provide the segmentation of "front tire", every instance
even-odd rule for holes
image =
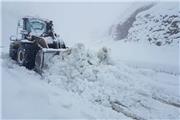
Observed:
[[[35,65],[35,60],[36,50],[33,44],[23,44],[18,48],[17,57],[17,61],[20,66],[24,66],[29,69],[33,69]]]
[[[58,42],[59,46],[59,48],[65,49],[66,47],[65,43],[62,41],[63,42]]]
[[[17,60],[17,53],[18,47],[13,43],[11,43],[9,47],[9,55],[11,59],[16,60]]]
[[[20,66],[26,65],[25,64],[26,59],[25,56],[25,49],[22,47],[21,46],[18,50],[17,55],[17,61]]]

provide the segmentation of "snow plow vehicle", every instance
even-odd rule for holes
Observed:
[[[41,73],[43,68],[47,66],[46,65],[45,61],[48,62],[48,59],[52,58],[54,55],[68,53],[70,52],[70,49],[66,47],[65,43],[60,38],[54,31],[53,24],[54,23],[50,20],[34,17],[22,17],[18,22],[17,31],[17,35],[15,36],[11,36],[10,38],[11,44],[10,42],[9,53],[10,57],[17,62],[20,66],[24,66],[29,69],[34,69],[39,72]]]

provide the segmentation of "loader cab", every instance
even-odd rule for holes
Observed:
[[[35,36],[38,37],[42,36],[45,37],[52,36],[50,37],[54,38],[53,29],[53,25],[52,21],[40,19],[38,18],[23,18],[18,21],[17,33],[18,39],[26,39],[26,36],[30,34]]]

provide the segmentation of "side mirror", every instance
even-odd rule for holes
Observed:
[[[28,31],[26,30],[22,30],[21,29],[20,34],[23,34],[27,35],[28,33]]]
[[[17,37],[13,35],[11,36],[10,37],[11,42],[12,41],[16,41],[17,39]]]

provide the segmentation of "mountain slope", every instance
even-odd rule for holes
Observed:
[[[115,40],[118,40],[126,38],[128,34],[129,29],[131,28],[133,24],[136,20],[137,13],[138,14],[142,12],[151,8],[154,4],[147,4],[149,5],[144,5],[139,8],[135,9],[135,10],[134,12],[130,14],[130,16],[125,19],[127,20],[122,21],[121,19],[120,23],[117,24],[112,26],[111,28],[110,33]]]
[[[137,15],[136,20],[133,25],[133,27],[129,30],[128,39],[128,40],[145,42],[146,41],[150,42],[151,44],[155,44],[159,46],[163,45],[172,44],[178,44],[180,39],[180,10],[179,10],[177,5],[160,5],[162,4],[154,6],[152,9],[151,9]]]
[[[149,44],[154,44],[158,46],[173,44],[178,44],[180,39],[180,11],[178,8],[178,3],[172,3],[174,2],[170,3],[159,3],[147,10],[140,12],[137,14],[133,14],[122,24],[120,24],[116,25],[115,30],[112,34],[114,38],[114,39],[119,40],[125,38],[127,39],[124,41],[136,41]],[[130,22],[132,23],[131,27],[127,27],[130,29],[125,29],[125,28],[127,25],[124,27],[122,26],[126,23],[128,23],[130,18],[135,18]],[[129,32],[124,35],[121,35],[125,32],[127,32],[128,31]],[[136,12],[137,11],[133,12],[136,13]],[[133,24],[132,22],[133,20]]]

